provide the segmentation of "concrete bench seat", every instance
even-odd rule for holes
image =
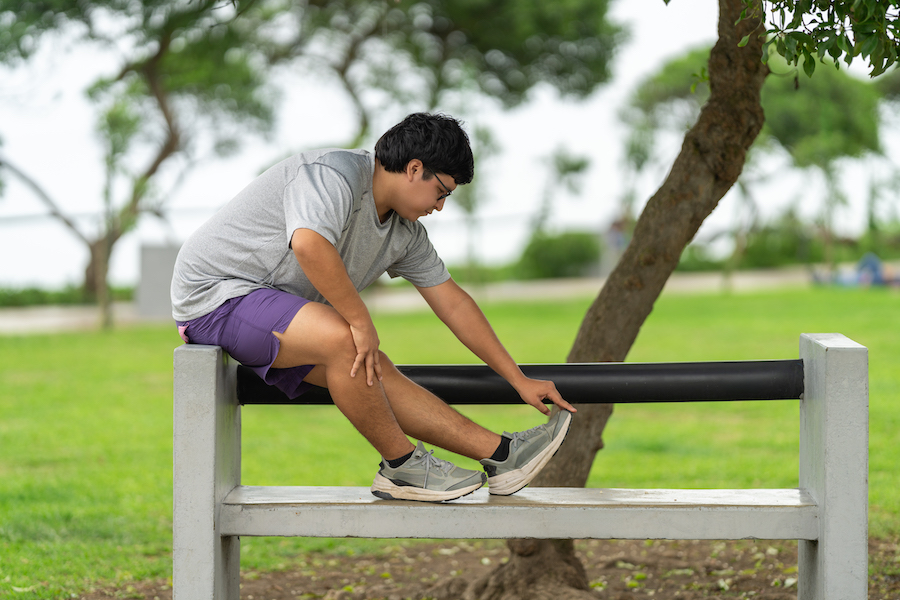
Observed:
[[[381,500],[373,496],[368,487],[273,487],[237,486],[223,499],[220,514],[221,535],[394,538],[480,539],[493,538],[542,538],[552,530],[556,539],[796,539],[815,540],[818,536],[818,506],[808,492],[798,489],[735,489],[731,490],[528,488],[508,497],[491,496],[485,488],[453,502],[432,504]]]

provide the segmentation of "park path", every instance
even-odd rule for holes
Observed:
[[[665,293],[714,292],[729,289],[736,292],[806,286],[810,285],[810,275],[804,267],[776,270],[744,271],[734,273],[728,283],[720,272],[702,273],[674,273],[666,285]],[[37,306],[0,309],[0,335],[13,335],[93,329],[98,327],[99,317],[95,306]],[[575,297],[590,297],[599,292],[604,280],[600,278],[583,278],[493,283],[480,286],[467,286],[468,291],[480,302],[528,300],[556,300]],[[373,314],[414,310],[427,310],[427,305],[415,290],[407,286],[396,288],[384,286],[365,292],[365,300]],[[119,325],[161,320],[142,318],[134,303],[117,303],[114,307],[115,320]]]
[[[667,283],[663,293],[719,292],[727,289],[736,292],[809,286],[812,282],[808,270],[802,267],[785,269],[735,272],[728,281],[720,272],[688,273],[674,273]],[[601,278],[579,278],[524,281],[511,281],[475,286],[464,286],[478,302],[495,302],[525,300],[555,300],[571,298],[596,296],[605,280]],[[372,312],[392,312],[419,308],[427,310],[427,305],[418,293],[411,289],[395,290],[383,287],[369,293],[365,299]]]

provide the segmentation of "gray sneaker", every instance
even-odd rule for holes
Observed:
[[[471,493],[484,485],[486,478],[485,473],[460,468],[450,462],[435,458],[432,451],[427,451],[420,441],[412,456],[402,465],[396,468],[391,468],[386,461],[382,461],[381,466],[374,480],[371,490],[374,496],[384,499],[411,500],[437,502],[456,499]]]
[[[489,458],[480,461],[488,475],[489,493],[495,495],[510,495],[520,490],[531,482],[557,451],[566,436],[571,420],[571,413],[565,410],[560,410],[547,423],[523,432],[513,433],[504,432],[503,436],[511,439],[509,455],[505,461],[496,461]]]

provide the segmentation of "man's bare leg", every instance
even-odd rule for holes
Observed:
[[[365,373],[358,373],[356,377],[349,377],[355,356],[354,344],[346,321],[333,309],[321,304],[310,302],[298,312],[284,333],[273,332],[281,343],[278,355],[272,366],[276,368],[285,368],[307,364],[316,364],[315,384],[327,386],[337,407],[385,459],[395,459],[413,451],[414,447],[405,435],[394,416],[381,385],[367,386]]]
[[[326,386],[339,409],[388,462],[384,462],[373,483],[372,493],[380,498],[434,501],[451,500],[470,493],[488,481],[491,495],[510,495],[529,483],[547,463],[563,441],[571,420],[570,413],[561,410],[544,425],[504,437],[504,451],[494,459],[494,452],[500,449],[501,437],[479,426],[400,373],[385,355],[379,354],[383,378],[369,386],[362,372],[351,378],[349,373],[356,357],[356,349],[349,326],[335,310],[320,304],[310,303],[301,308],[283,335],[276,333],[282,343],[273,367],[280,368],[309,364],[316,365],[306,378],[309,383]],[[418,455],[406,435],[480,461],[487,474],[458,468],[449,463],[432,458],[422,449]],[[422,470],[402,471],[410,461],[398,465],[389,463],[408,454],[426,462]],[[432,486],[429,482],[429,469],[432,464],[449,477]],[[416,469],[424,464],[416,462]]]
[[[381,363],[383,374],[383,385],[392,409],[403,431],[414,438],[461,455],[478,460],[490,457],[497,448],[501,440],[499,435],[488,430],[458,412],[432,393],[409,379],[397,370],[388,357],[382,354]]]
[[[308,382],[328,388],[336,406],[385,459],[394,459],[405,455],[415,449],[405,435],[474,459],[488,458],[500,444],[500,436],[480,426],[451,408],[445,403],[401,374],[385,356],[381,354],[383,381],[368,387],[363,372],[352,378],[349,374],[355,357],[355,349],[347,323],[336,311],[322,304],[310,303],[301,309],[283,334],[274,333],[281,341],[281,347],[273,367],[282,368],[306,364],[317,365],[306,378]]]

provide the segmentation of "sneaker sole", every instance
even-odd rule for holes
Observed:
[[[571,413],[567,413],[566,418],[566,424],[546,448],[520,469],[488,478],[489,492],[492,495],[506,496],[511,495],[528,485],[556,453],[566,437],[571,421]]]
[[[462,488],[444,491],[424,489],[413,486],[398,486],[379,473],[375,477],[371,490],[372,494],[379,498],[387,500],[406,500],[430,502],[441,502],[456,499],[470,494],[484,485],[485,481]]]

